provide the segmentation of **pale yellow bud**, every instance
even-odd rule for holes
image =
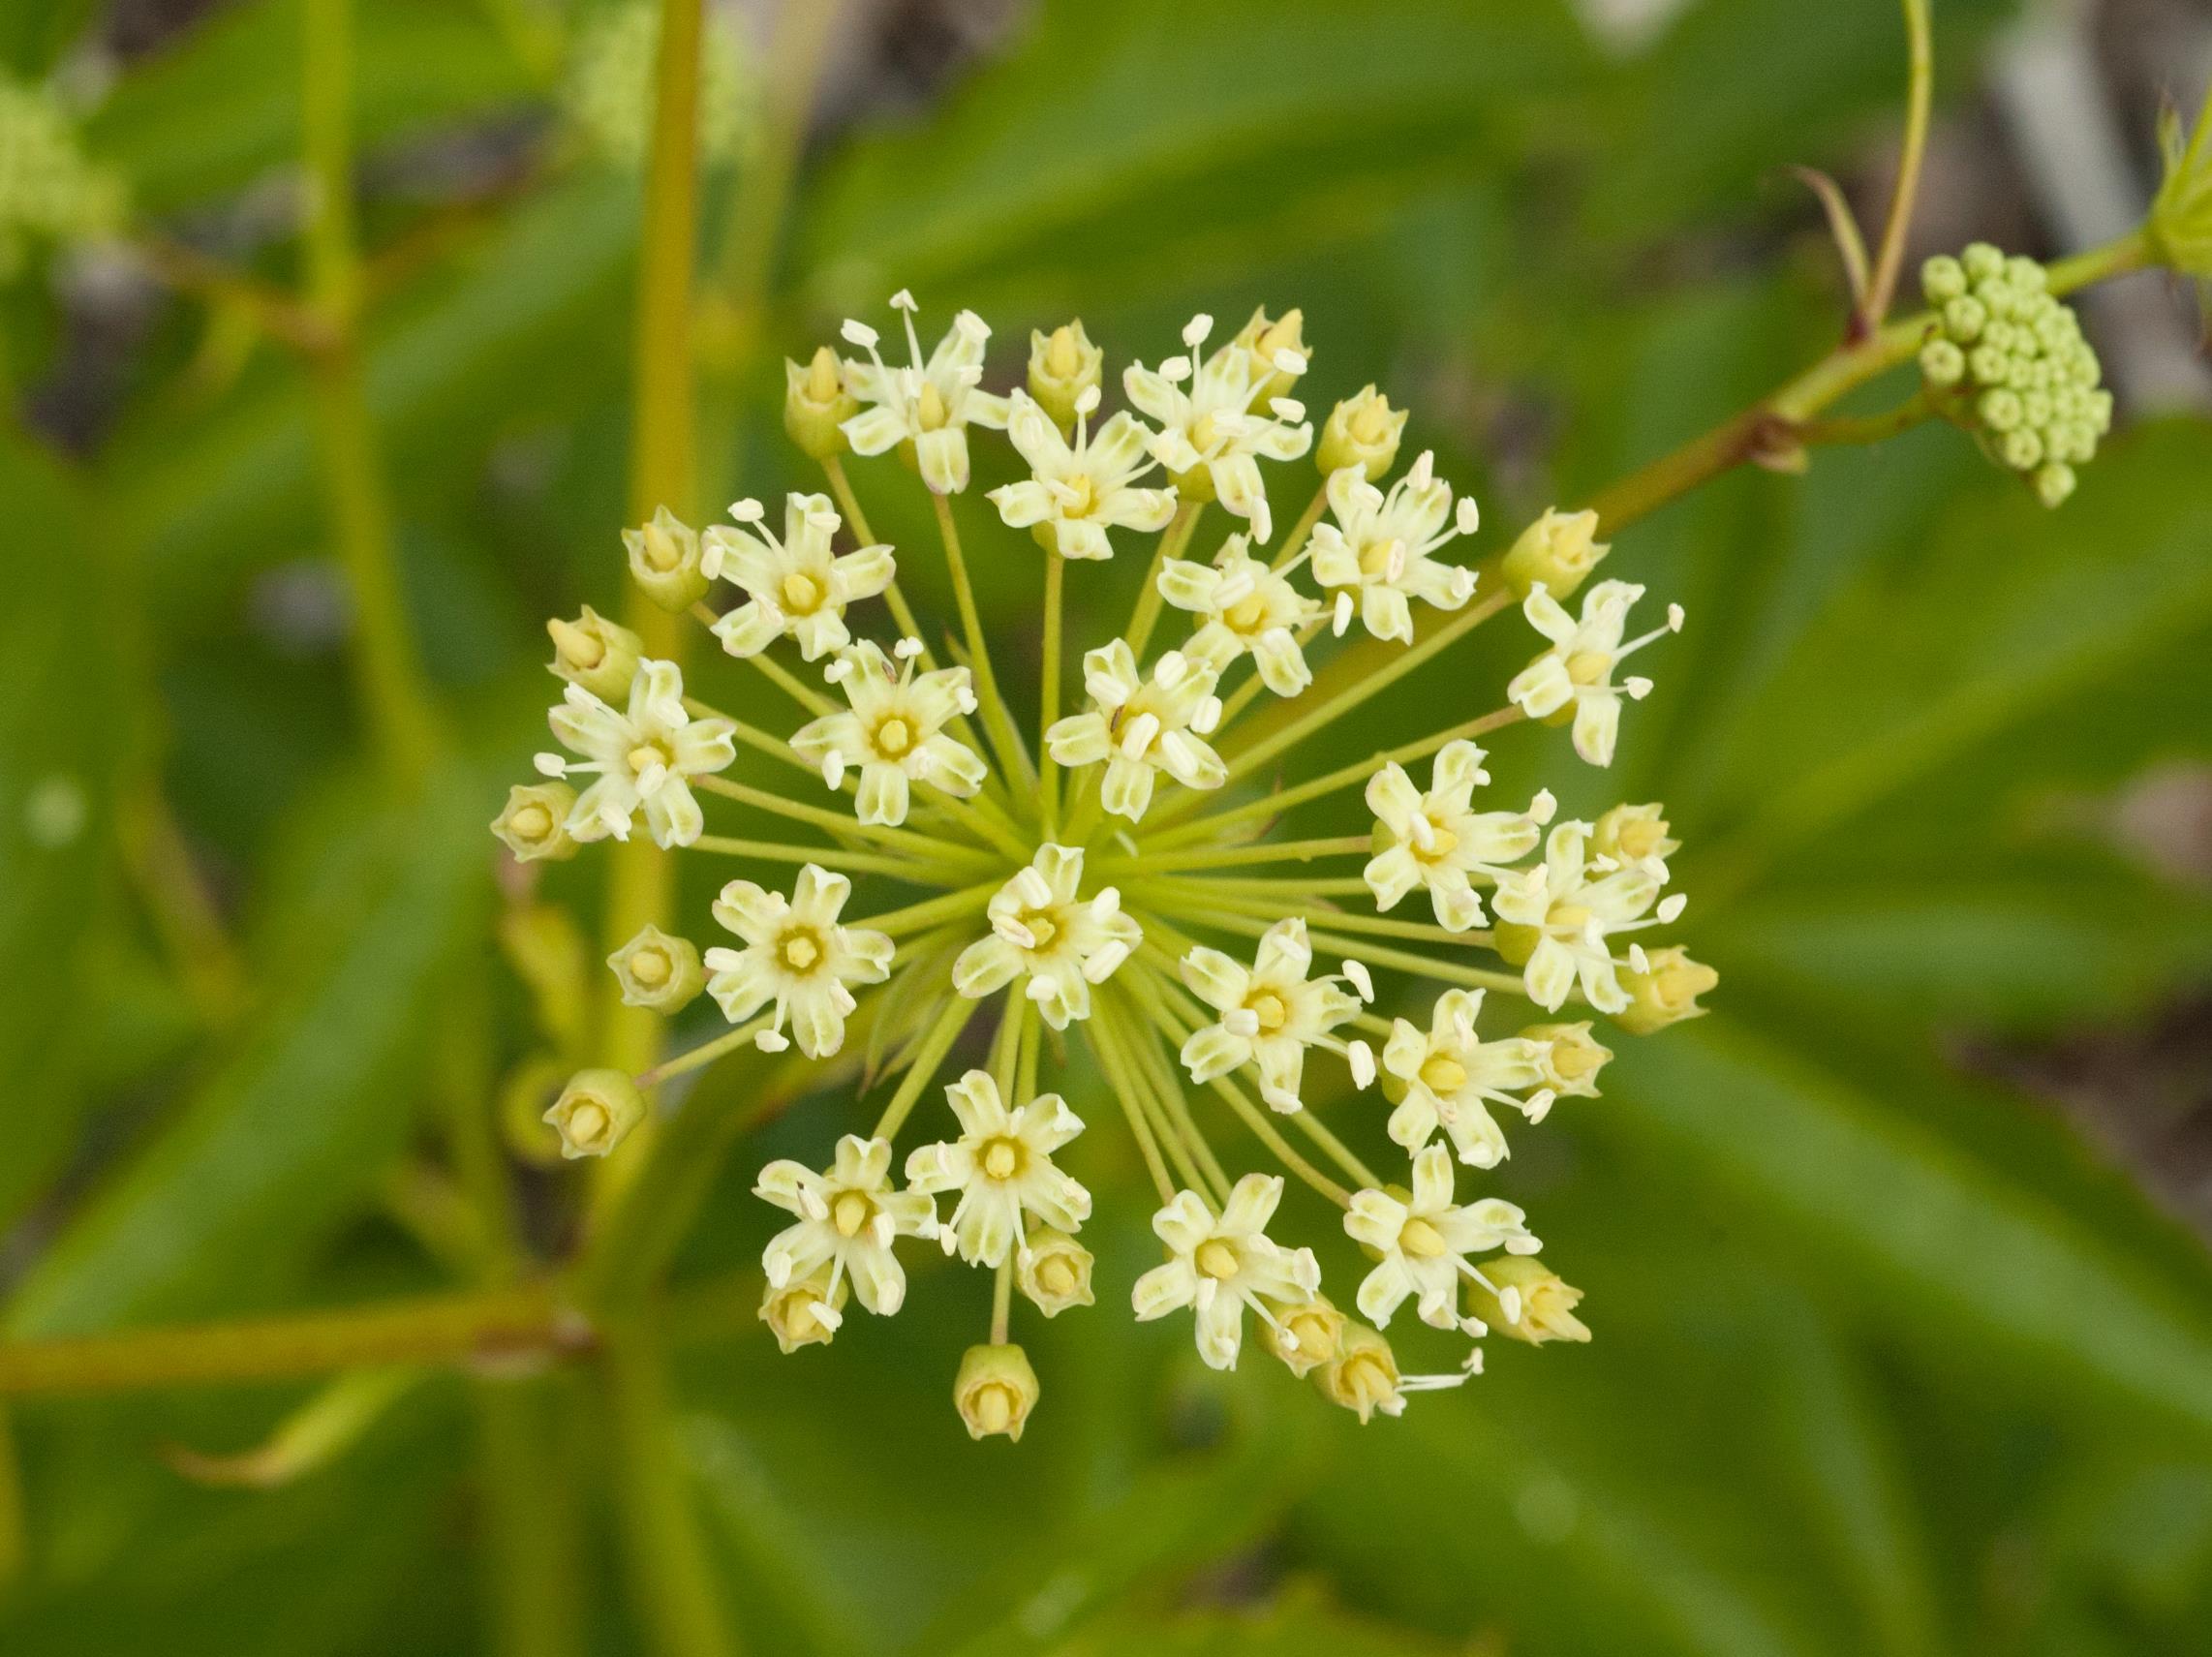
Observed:
[[[1524,597],[1539,583],[1555,598],[1563,600],[1574,593],[1611,548],[1595,539],[1599,519],[1593,509],[1565,514],[1549,507],[1516,541],[1502,562],[1502,572],[1520,596]]]
[[[1028,1255],[1017,1257],[1016,1281],[1023,1293],[1049,1318],[1072,1306],[1095,1304],[1091,1283],[1094,1257],[1072,1238],[1052,1227],[1034,1226],[1028,1233]]]
[[[859,404],[845,389],[842,366],[834,351],[823,345],[805,366],[786,358],[786,394],[783,416],[786,432],[803,451],[818,461],[842,453],[848,445],[841,425],[858,412]]]
[[[1589,1021],[1568,1024],[1546,1024],[1529,1027],[1519,1032],[1522,1039],[1547,1045],[1548,1051],[1539,1062],[1544,1074],[1544,1085],[1564,1095],[1596,1097],[1599,1074],[1613,1055],[1591,1037]]]
[[[704,986],[704,974],[699,952],[689,940],[666,934],[649,924],[606,960],[617,977],[623,1003],[670,1015],[689,1003]]]
[[[1478,1269],[1495,1288],[1494,1292],[1470,1279],[1467,1285],[1467,1310],[1497,1333],[1536,1346],[1553,1340],[1588,1342],[1591,1332],[1573,1313],[1583,1292],[1567,1284],[1533,1256],[1503,1255],[1482,1262]]]
[[[575,622],[555,618],[545,624],[556,653],[548,670],[564,680],[577,685],[618,708],[625,702],[643,646],[637,634],[603,617],[587,604]]]
[[[564,1157],[605,1156],[644,1117],[646,1108],[643,1095],[628,1073],[608,1068],[592,1068],[576,1073],[544,1117],[561,1135]]]
[[[1103,351],[1091,342],[1080,319],[1054,329],[1050,335],[1032,329],[1028,380],[1029,394],[1064,433],[1073,432],[1077,402],[1084,392],[1101,384]]]
[[[1021,1346],[1011,1344],[978,1344],[966,1350],[955,1385],[955,1405],[972,1439],[1001,1434],[1017,1442],[1039,1396],[1039,1386],[1033,1370]]]
[[[1601,815],[1594,826],[1591,845],[1596,854],[1628,864],[1662,862],[1680,848],[1680,843],[1669,836],[1669,826],[1662,805],[1651,803],[1640,805],[1618,805]]]
[[[1341,1328],[1337,1355],[1312,1371],[1315,1384],[1322,1395],[1333,1402],[1356,1412],[1364,1425],[1378,1411],[1394,1416],[1403,1412],[1403,1398],[1399,1392],[1400,1373],[1388,1340],[1366,1323],[1347,1319]]]
[[[1671,947],[1647,952],[1648,971],[1622,971],[1618,977],[1631,997],[1631,1005],[1614,1019],[1621,1028],[1636,1035],[1649,1034],[1672,1024],[1700,1016],[1706,1010],[1696,1003],[1699,997],[1716,987],[1720,975],[1710,967],[1692,960],[1682,948]]]
[[[701,568],[698,534],[662,506],[646,526],[622,532],[632,576],[655,603],[671,612],[681,612],[705,596],[711,583]]]
[[[1265,1349],[1300,1377],[1337,1358],[1347,1320],[1326,1298],[1318,1297],[1304,1304],[1274,1304],[1269,1307],[1274,1321],[1261,1323],[1259,1335]]]
[[[518,862],[560,861],[573,857],[579,848],[564,826],[577,797],[574,789],[563,782],[511,786],[506,807],[490,826]]]
[[[849,1293],[845,1276],[836,1273],[826,1264],[808,1276],[778,1288],[771,1284],[765,1291],[758,1314],[777,1338],[781,1351],[787,1355],[805,1345],[829,1343],[842,1322],[843,1308]]]
[[[1261,306],[1231,342],[1247,350],[1272,372],[1254,396],[1254,408],[1264,411],[1270,399],[1290,395],[1305,368],[1292,372],[1280,367],[1279,354],[1286,352],[1303,360],[1307,356],[1303,338],[1303,313],[1295,307],[1277,320],[1271,320]]]
[[[1371,384],[1350,398],[1336,404],[1324,425],[1315,451],[1316,464],[1324,477],[1350,467],[1359,467],[1369,482],[1379,484],[1394,465],[1408,414],[1393,408]]]

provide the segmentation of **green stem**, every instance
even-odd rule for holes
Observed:
[[[894,1141],[909,1113],[981,1002],[956,993],[937,1021],[920,1043],[908,1070],[875,1126],[874,1137]]]
[[[950,502],[945,496],[929,492],[938,525],[949,574],[968,645],[971,672],[985,728],[1007,775],[1033,788],[1038,779],[998,689]]]
[[[1855,331],[1861,335],[1877,329],[1888,316],[1899,277],[1924,157],[1932,98],[1933,69],[1928,0],[1902,0],[1910,55],[1908,105],[1896,183],[1863,305],[1855,318]]]
[[[1040,807],[1043,838],[1050,842],[1058,833],[1060,789],[1062,768],[1043,750],[1044,736],[1058,721],[1060,691],[1065,559],[1056,551],[1047,551],[1046,564],[1040,695]]]
[[[796,846],[783,843],[704,834],[692,843],[694,849],[785,864],[813,863],[828,869],[884,875],[915,883],[957,885],[973,871],[966,865],[927,864],[913,859],[846,850],[843,848]]]
[[[859,822],[852,814],[811,806],[713,774],[695,779],[697,784],[712,792],[792,821],[804,822],[841,836],[849,836],[935,861],[961,859],[997,863],[982,847],[970,848],[947,844],[942,839],[893,827]]]
[[[1133,658],[1141,664],[1164,601],[1158,579],[1168,560],[1181,558],[1195,532],[1195,525],[1205,509],[1205,502],[1191,502],[1182,506],[1157,544],[1125,633]]]
[[[660,1331],[638,1318],[609,1331],[604,1376],[616,1479],[616,1495],[628,1563],[654,1649],[673,1657],[721,1657],[736,1648],[705,1542],[704,1528],[674,1429],[675,1410]]]
[[[1229,847],[1204,847],[1187,851],[1137,857],[1117,856],[1099,860],[1099,874],[1145,874],[1215,869],[1367,853],[1371,849],[1371,837],[1366,834]]]

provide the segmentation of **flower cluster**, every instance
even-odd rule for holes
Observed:
[[[1990,457],[2027,477],[2045,506],[2057,506],[2074,488],[2074,465],[2090,460],[2112,419],[2113,397],[2100,386],[2102,367],[2072,310],[2047,291],[2044,268],[2026,257],[2007,258],[1991,244],[1975,243],[1956,258],[1937,255],[1921,267],[1922,290],[1937,317],[1937,331],[1921,348],[1920,361],[1924,383],[1944,413],[1977,434]]]
[[[567,121],[591,152],[621,167],[635,169],[645,160],[655,100],[655,65],[660,36],[660,7],[649,0],[630,0],[592,18],[574,41],[560,99]],[[710,6],[705,12],[698,92],[699,152],[710,164],[743,159],[753,132],[760,94],[751,49],[742,27],[730,12]]]
[[[120,178],[88,159],[66,113],[48,91],[0,80],[0,280],[20,268],[30,243],[65,243],[113,232],[123,217],[124,192]]]
[[[1632,637],[1639,585],[1585,579],[1605,555],[1593,513],[1549,512],[1488,562],[1454,557],[1480,516],[1425,452],[1398,470],[1404,416],[1369,386],[1335,406],[1317,444],[1293,390],[1311,365],[1299,313],[1259,314],[1220,344],[1201,316],[1158,367],[1129,366],[1109,414],[1104,355],[1077,322],[1031,336],[1026,384],[988,390],[989,327],[966,311],[928,352],[901,292],[906,362],[887,363],[865,322],[787,371],[785,425],[828,488],[769,506],[747,500],[703,534],[664,512],[627,535],[631,572],[651,599],[688,615],[789,715],[739,721],[687,692],[680,668],[595,611],[552,623],[559,742],[493,825],[519,861],[568,858],[587,841],[631,835],[745,866],[713,903],[714,944],[648,927],[609,959],[623,1000],[672,1016],[703,995],[722,1028],[643,1077],[585,1071],[548,1115],[569,1156],[605,1155],[648,1111],[647,1091],[742,1047],[804,1055],[825,1086],[887,1091],[820,1167],[773,1162],[755,1188],[789,1220],[765,1249],[762,1316],[786,1351],[833,1339],[850,1305],[887,1316],[902,1304],[914,1243],[993,1274],[990,1333],[961,1363],[954,1402],[971,1434],[1022,1434],[1040,1386],[1010,1327],[1018,1303],[1049,1319],[1097,1299],[1087,1179],[1094,1143],[1069,1100],[1119,1116],[1153,1184],[1162,1262],[1121,1290],[1139,1321],[1190,1313],[1199,1359],[1234,1368],[1245,1340],[1364,1420],[1480,1371],[1480,1338],[1587,1339],[1521,1207],[1473,1186],[1510,1153],[1505,1121],[1540,1122],[1560,1099],[1593,1097],[1610,1054],[1595,1021],[1642,1034],[1697,1014],[1711,969],[1644,938],[1681,913],[1668,861],[1679,847],[1655,803],[1562,821],[1552,793],[1494,797],[1482,743],[1518,725],[1565,724],[1583,762],[1610,763],[1626,703],[1651,689],[1620,663],[1682,625],[1681,612]],[[1003,536],[988,555],[1041,567],[1043,672],[1029,718],[998,678],[968,568],[973,434],[1001,429],[1022,476],[984,497]],[[1526,622],[1533,655],[1491,706],[1454,704],[1442,728],[1355,739],[1363,760],[1293,771],[1312,738],[1413,706],[1376,699],[1489,621]],[[871,535],[845,457],[895,455],[928,491],[958,618],[957,661],[937,662],[897,579],[906,557]],[[1145,538],[1152,568],[1126,627],[1077,656],[1063,648],[1070,580]],[[1269,468],[1312,453],[1320,475],[1277,545]],[[1407,1308],[1451,1353],[1428,1374],[1409,1373],[1388,1329]],[[702,798],[748,810],[754,839],[705,833]],[[1366,1259],[1342,1304],[1324,1289],[1329,1250]],[[1322,1204],[1340,1212],[1336,1243],[1289,1237]],[[1198,542],[1213,513],[1232,520],[1207,551]]]

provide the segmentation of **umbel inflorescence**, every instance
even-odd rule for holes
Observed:
[[[1632,633],[1641,586],[1586,579],[1603,554],[1594,514],[1548,512],[1497,558],[1459,563],[1479,515],[1423,455],[1396,467],[1404,417],[1370,387],[1334,407],[1317,440],[1294,390],[1309,365],[1299,315],[1259,315],[1223,342],[1201,315],[1165,360],[1120,376],[1128,408],[1105,414],[1103,356],[1077,322],[1032,338],[1025,388],[985,388],[986,324],[966,311],[926,353],[902,292],[903,353],[860,322],[787,375],[786,428],[822,468],[831,492],[739,504],[702,534],[662,512],[626,537],[634,578],[760,672],[763,699],[742,719],[688,696],[678,668],[593,611],[549,625],[565,688],[538,782],[515,788],[495,828],[520,860],[569,857],[585,843],[641,835],[734,868],[713,905],[709,947],[650,928],[611,957],[624,999],[670,1014],[704,993],[731,1028],[643,1077],[587,1070],[547,1113],[570,1156],[606,1154],[645,1116],[647,1088],[746,1043],[821,1062],[823,1079],[888,1089],[814,1166],[779,1160],[759,1172],[756,1193],[788,1217],[766,1250],[764,1317],[785,1350],[832,1339],[851,1307],[891,1315],[907,1289],[901,1251],[933,1246],[995,1275],[991,1335],[962,1364],[955,1399],[970,1432],[1020,1435],[1039,1387],[1009,1328],[1018,1297],[1047,1318],[1094,1302],[1085,1135],[1057,1072],[1088,1061],[1156,1186],[1160,1264],[1114,1291],[1144,1320],[1189,1313],[1205,1363],[1234,1367],[1246,1339],[1364,1419],[1480,1370],[1479,1337],[1588,1338],[1522,1210],[1479,1188],[1509,1151],[1504,1120],[1538,1123],[1560,1098],[1593,1096],[1609,1055],[1594,1021],[1641,1034],[1694,1014],[1714,973],[1649,936],[1683,905],[1666,891],[1675,844],[1657,805],[1620,805],[1590,822],[1559,820],[1552,796],[1495,798],[1481,742],[1523,720],[1565,726],[1582,762],[1610,763],[1623,706],[1650,689],[1625,662],[1682,619]],[[1492,620],[1530,628],[1530,659],[1495,700],[1451,707],[1441,729],[1390,732],[1358,763],[1300,771],[1304,745]],[[987,497],[1004,528],[985,557],[1042,561],[1042,684],[1019,698],[996,672],[950,499],[969,487],[971,444],[1004,433],[1027,475]],[[941,661],[898,584],[910,551],[877,543],[845,470],[845,456],[897,456],[929,491],[960,626]],[[1112,557],[1151,559],[1128,625],[1062,665],[1069,583]],[[1347,1296],[1280,1224],[1286,1178],[1333,1203],[1367,1264]],[[1345,1113],[1371,1110],[1405,1160],[1374,1169],[1309,1106],[1351,1092]],[[1268,484],[1310,453],[1321,477],[1306,508],[1277,537]],[[1302,835],[1306,816],[1365,795],[1361,833]],[[1443,1352],[1415,1375],[1394,1345],[1411,1313]],[[785,839],[709,833],[707,806],[772,822]]]

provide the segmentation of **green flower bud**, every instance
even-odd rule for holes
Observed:
[[[1295,307],[1278,320],[1270,320],[1264,307],[1260,307],[1235,337],[1233,344],[1246,349],[1274,371],[1253,398],[1254,409],[1264,410],[1270,399],[1291,395],[1309,356],[1303,342],[1303,314]],[[1286,352],[1302,364],[1295,372],[1281,366]]]
[[[1971,281],[1980,284],[2000,277],[2005,267],[2005,257],[1999,249],[1987,242],[1977,242],[1969,245],[1960,255],[1960,261],[1965,273]]]
[[[563,680],[578,685],[610,704],[621,706],[626,698],[643,648],[639,635],[603,617],[586,604],[575,622],[553,618],[546,624],[556,654],[548,669]]]
[[[580,846],[567,832],[566,823],[576,799],[576,791],[565,782],[555,781],[511,787],[505,809],[491,824],[492,832],[505,844],[517,862],[563,861],[575,856]]]
[[[1925,260],[1921,268],[1921,283],[1923,294],[1931,306],[1940,306],[1966,293],[1968,283],[1963,267],[1956,259],[1947,255],[1938,255]]]
[[[2006,352],[1987,344],[1977,345],[1968,354],[1969,370],[1974,380],[1981,384],[2002,384],[2009,371],[2010,359]]]
[[[1295,1376],[1303,1377],[1337,1357],[1347,1319],[1327,1298],[1316,1296],[1312,1301],[1299,1304],[1276,1304],[1270,1307],[1274,1321],[1262,1323],[1259,1334],[1264,1348],[1287,1366]]]
[[[1346,1319],[1340,1333],[1336,1356],[1313,1370],[1313,1380],[1324,1398],[1356,1412],[1363,1426],[1378,1411],[1391,1416],[1401,1414],[1405,1403],[1399,1391],[1400,1373],[1389,1341],[1375,1330],[1359,1320]]]
[[[2179,116],[2170,110],[2161,122],[2161,138],[2166,160],[2166,174],[2148,218],[2147,232],[2153,249],[2161,261],[2202,282],[2212,282],[2212,93],[2185,142]]]
[[[1468,1280],[1466,1300],[1468,1313],[1507,1337],[1537,1345],[1555,1340],[1587,1342],[1591,1332],[1573,1313],[1583,1292],[1567,1284],[1534,1256],[1502,1255],[1480,1263],[1478,1270],[1495,1289]]]
[[[698,534],[661,506],[646,526],[622,532],[631,574],[648,596],[663,609],[679,613],[705,596],[711,585],[701,567]]]
[[[808,1344],[827,1344],[843,1322],[842,1311],[850,1292],[845,1274],[834,1273],[827,1263],[807,1276],[790,1282],[780,1288],[770,1285],[765,1292],[758,1315],[776,1336],[782,1353],[787,1355]]]
[[[1017,1254],[1016,1280],[1022,1291],[1049,1319],[1073,1306],[1094,1304],[1091,1283],[1093,1256],[1070,1236],[1051,1227],[1032,1225],[1028,1233],[1028,1252]]]
[[[1966,358],[1958,346],[1949,339],[1937,338],[1923,347],[1920,355],[1920,362],[1924,381],[1939,389],[1949,389],[1964,379],[1967,369]]]
[[[1989,323],[1987,308],[1977,298],[1970,294],[1961,294],[1945,304],[1942,311],[1943,324],[1951,338],[1962,344],[1973,343]],[[1991,343],[2002,346],[2004,342],[1993,338]]]
[[[1354,396],[1336,404],[1325,423],[1315,450],[1316,467],[1325,477],[1349,467],[1359,466],[1369,482],[1379,484],[1394,465],[1407,415],[1405,411],[1393,411],[1387,399],[1370,384]]]
[[[604,1156],[641,1121],[647,1109],[642,1094],[629,1074],[610,1068],[594,1068],[576,1072],[543,1119],[559,1131],[563,1157],[572,1159],[587,1156]]]
[[[1719,982],[1716,970],[1693,960],[1679,946],[1648,951],[1646,971],[1622,971],[1619,981],[1630,996],[1630,1005],[1614,1020],[1625,1031],[1644,1036],[1670,1025],[1703,1015],[1705,1010],[1697,1004],[1698,996],[1710,992]]]
[[[563,1088],[569,1074],[568,1062],[554,1055],[540,1052],[515,1064],[499,1086],[495,1114],[507,1151],[530,1167],[550,1167],[561,1159],[557,1146],[548,1142],[544,1130],[544,1112]]]
[[[845,388],[842,365],[835,352],[823,345],[804,366],[786,357],[786,394],[783,415],[786,432],[799,449],[818,461],[843,453],[848,445],[841,424],[859,412],[859,404]]]
[[[2016,471],[2027,472],[2039,466],[2044,458],[2043,445],[2037,432],[2024,426],[2004,433],[1999,445],[1999,452],[2006,465]]]
[[[1021,1347],[1013,1344],[981,1344],[969,1347],[963,1357],[955,1385],[955,1405],[972,1439],[1001,1434],[1018,1441],[1041,1392],[1033,1369]]]
[[[1050,335],[1033,329],[1027,383],[1031,396],[1065,435],[1073,431],[1076,421],[1076,405],[1085,392],[1101,385],[1103,351],[1090,340],[1080,318],[1054,329]]]
[[[1992,432],[2007,433],[2017,427],[2023,418],[2020,396],[2009,388],[2001,387],[1984,392],[1977,403],[1976,412],[1982,425]]]
[[[667,1016],[688,1004],[704,987],[704,974],[699,952],[689,940],[666,934],[649,924],[606,960],[617,977],[624,1005],[648,1008]]]
[[[2075,487],[2076,477],[2071,466],[2060,462],[2051,462],[2040,468],[2032,477],[2032,485],[2040,501],[2047,507],[2055,508],[2071,496]]]
[[[1569,514],[1550,507],[1518,537],[1501,562],[1501,572],[1518,594],[1524,598],[1539,583],[1554,598],[1562,601],[1574,594],[1611,546],[1597,541],[1598,515],[1590,508]]]

